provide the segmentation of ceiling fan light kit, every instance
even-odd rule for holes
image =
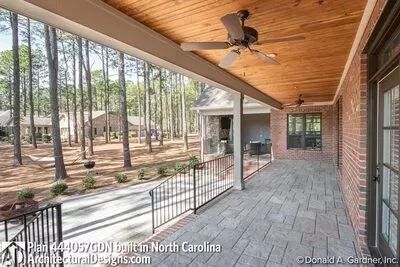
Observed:
[[[250,19],[250,12],[247,10],[241,10],[236,13],[227,14],[220,19],[228,33],[226,42],[185,42],[181,44],[181,49],[185,51],[210,50],[219,49],[227,49],[233,47],[235,48],[227,54],[228,55],[223,58],[218,65],[222,68],[228,68],[240,55],[242,51],[248,50],[255,56],[267,64],[278,65],[280,64],[275,58],[278,54],[274,53],[264,53],[251,48],[252,45],[259,45],[273,43],[301,40],[306,39],[302,36],[293,36],[274,39],[269,39],[259,42],[258,39],[258,31],[251,27],[244,25],[246,20]]]

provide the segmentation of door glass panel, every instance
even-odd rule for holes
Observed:
[[[395,175],[397,174],[395,172],[391,172],[390,193],[390,205],[393,210],[398,214],[398,205],[399,187],[399,175]]]
[[[385,129],[383,131],[383,162],[388,165],[391,165],[391,130]]]
[[[389,241],[389,233],[388,229],[389,217],[389,209],[385,203],[383,201],[382,204],[382,234],[385,240],[388,241]]]
[[[392,92],[391,98],[392,102],[392,112],[391,110],[392,116],[392,126],[400,126],[400,101],[399,97],[400,93],[400,87],[398,86],[397,86],[391,90]]]
[[[386,127],[391,126],[392,109],[391,106],[391,90],[389,90],[385,92],[383,96],[384,101],[383,108],[383,117],[384,115],[383,122],[383,126]]]
[[[390,213],[390,220],[389,239],[389,245],[396,256],[397,254],[397,244],[398,236],[397,238],[398,230],[398,221],[395,215],[391,212]]]
[[[382,198],[387,201],[389,200],[390,184],[390,169],[384,166],[383,167],[383,171],[382,188]]]
[[[387,251],[391,250],[394,255],[399,255],[398,247],[399,241],[399,228],[398,224],[399,216],[399,194],[400,172],[400,101],[399,97],[400,93],[400,68],[398,67],[378,83],[378,87],[380,91],[380,103],[382,104],[379,110],[379,118],[382,120],[380,124],[381,139],[379,143],[379,149],[380,153],[379,158],[380,174],[382,178],[379,184],[380,188],[380,198],[381,208],[379,216],[379,222],[381,234],[380,237],[381,246]]]

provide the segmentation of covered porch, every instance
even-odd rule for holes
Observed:
[[[189,215],[189,222],[183,226],[178,222],[179,227],[170,226],[167,230],[162,230],[147,242],[158,241],[164,244],[185,242],[201,245],[205,242],[222,245],[222,253],[151,253],[152,265],[162,266],[295,266],[300,263],[298,257],[308,257],[321,258],[329,256],[340,257],[346,260],[350,257],[356,258],[360,253],[357,248],[355,237],[349,218],[346,214],[343,194],[336,178],[336,171],[332,164],[319,161],[285,160],[277,160],[254,176],[246,182],[246,191],[230,191],[210,204],[198,210],[197,215]]]
[[[400,4],[395,1],[372,0],[342,1],[232,1],[156,1],[128,1],[122,0],[84,1],[4,0],[2,4],[10,9],[159,65],[182,73],[200,81],[232,93],[233,163],[229,162],[233,189],[201,208],[198,215],[189,215],[191,222],[171,235],[161,237],[164,242],[215,242],[223,245],[223,251],[217,254],[207,253],[192,254],[172,253],[152,255],[153,263],[170,266],[183,265],[231,266],[235,265],[286,266],[296,265],[296,256],[340,256],[345,257],[372,254],[376,256],[398,257],[400,249],[398,219],[399,146],[395,141],[399,130],[399,38]],[[255,16],[246,24],[256,28],[263,38],[276,40],[299,36],[305,37],[288,43],[272,42],[258,48],[266,52],[274,52],[281,65],[266,65],[247,51],[227,69],[217,67],[226,51],[198,51],[193,53],[181,50],[179,43],[197,41],[225,41],[226,32],[219,19],[227,14],[233,14],[247,8]],[[276,161],[244,183],[243,133],[247,122],[243,113],[245,96],[270,109],[272,153]],[[285,106],[301,99],[305,101],[290,107]],[[393,119],[382,122],[384,116]],[[382,138],[384,132],[390,134]],[[382,194],[385,187],[387,195]]]

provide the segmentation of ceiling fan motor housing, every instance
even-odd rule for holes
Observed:
[[[257,42],[258,38],[258,32],[254,28],[246,26],[243,26],[244,35],[244,39],[242,40],[234,40],[228,33],[228,41],[232,44],[240,46],[244,46],[247,47],[247,46],[256,42]]]

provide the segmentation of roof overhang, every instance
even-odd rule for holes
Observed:
[[[242,93],[260,103],[267,104],[275,108],[282,109],[282,104],[249,84],[193,53],[182,51],[178,45],[167,38],[156,32],[99,0],[14,0],[0,0],[0,6],[42,22],[112,48],[172,70],[180,72],[192,78],[231,92],[237,92]]]
[[[211,106],[209,107],[193,108],[193,110],[197,110],[201,115],[233,115],[233,107],[219,107]],[[243,114],[264,114],[271,113],[271,108],[266,107],[259,105],[255,103],[253,103],[246,105],[245,103],[243,106]]]

